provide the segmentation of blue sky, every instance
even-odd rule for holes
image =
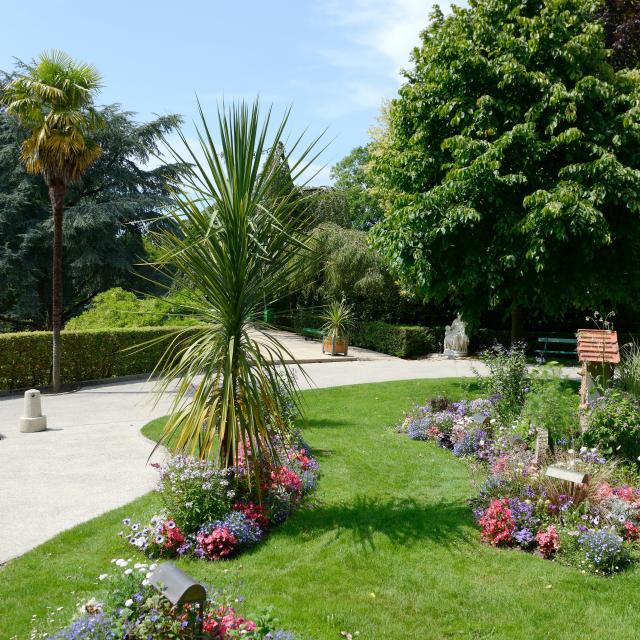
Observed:
[[[259,93],[264,103],[273,103],[278,112],[293,105],[291,128],[294,134],[307,126],[314,135],[327,128],[326,140],[332,142],[321,160],[327,167],[343,157],[352,148],[367,141],[369,128],[375,125],[381,102],[394,96],[401,81],[400,68],[408,66],[411,48],[417,44],[434,2],[419,0],[283,0],[234,2],[214,0],[109,0],[105,2],[80,2],[76,0],[4,0],[2,12],[2,37],[0,41],[0,69],[11,70],[14,56],[28,61],[45,49],[58,48],[77,58],[98,66],[106,84],[99,97],[99,103],[118,103],[147,120],[154,114],[177,113],[184,115],[187,138],[192,136],[196,92],[207,113],[214,114],[217,100],[237,98],[252,99]],[[315,179],[316,183],[328,183],[328,167]]]

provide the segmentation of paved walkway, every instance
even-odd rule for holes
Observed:
[[[146,463],[153,445],[140,434],[140,427],[152,419],[166,414],[171,400],[170,394],[164,395],[154,407],[153,385],[141,380],[80,388],[77,392],[42,396],[43,413],[48,417],[48,431],[34,434],[20,434],[18,424],[23,408],[22,396],[0,397],[0,433],[6,437],[0,441],[0,512],[3,524],[0,528],[0,564],[19,555],[66,529],[123,505],[151,490],[155,485],[157,472]],[[317,352],[322,356],[318,342],[306,342],[296,336],[284,336],[294,355],[306,360],[321,359],[304,366],[311,381],[300,380],[302,388],[314,386],[319,388],[382,381],[427,378],[471,376],[478,361],[435,358],[407,361],[364,350],[350,349],[350,355],[357,357],[357,362],[337,358],[315,358]]]

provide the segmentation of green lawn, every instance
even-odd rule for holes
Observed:
[[[444,391],[456,398],[467,392],[462,382],[429,380],[346,387],[308,392],[308,422],[304,435],[315,448],[323,468],[316,509],[300,511],[252,552],[224,563],[182,562],[186,570],[209,584],[239,583],[246,598],[247,613],[271,604],[284,627],[301,632],[307,639],[340,639],[340,631],[360,632],[359,638],[392,640],[457,638],[614,639],[636,638],[640,619],[640,574],[635,570],[610,579],[582,576],[578,571],[519,552],[496,550],[481,544],[466,501],[472,494],[467,464],[454,458],[448,451],[395,434],[390,428],[409,405]],[[150,495],[59,536],[0,569],[0,638],[27,637],[31,613],[42,615],[45,605],[72,607],[83,596],[98,588],[97,578],[112,557],[136,555],[116,538],[122,517],[150,515],[158,505],[157,497]],[[150,435],[158,434],[158,422],[144,429]]]

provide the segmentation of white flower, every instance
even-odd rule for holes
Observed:
[[[580,449],[580,453],[585,453],[587,450],[588,449],[584,446],[583,445]]]
[[[569,449],[568,448],[567,453],[571,455],[574,454],[574,450],[573,449]]]
[[[108,574],[104,573],[100,575],[98,579],[101,581],[107,578],[108,576]]]
[[[157,569],[157,565],[156,563],[152,563],[149,567],[150,571],[155,571],[153,570]]]
[[[124,571],[124,575],[129,575],[134,571],[130,568],[129,568]]]
[[[133,600],[130,598],[125,601],[125,607],[131,607],[133,604]]]
[[[143,587],[144,586],[148,586],[150,583],[148,579],[144,579],[142,582]]]

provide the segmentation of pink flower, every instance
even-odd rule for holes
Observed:
[[[552,524],[544,531],[539,531],[536,535],[536,542],[538,543],[539,549],[544,558],[549,558],[557,552],[560,547],[560,540],[556,529]]]
[[[624,525],[623,530],[624,539],[630,542],[640,539],[640,530],[637,526],[632,523],[627,521]]]
[[[223,527],[214,528],[209,534],[203,531],[199,532],[196,538],[199,546],[206,557],[216,560],[229,556],[235,549],[237,541],[234,535],[227,529]]]
[[[509,459],[507,455],[502,455],[497,458],[493,464],[492,471],[493,475],[498,475],[502,474],[506,470],[508,465]]]
[[[484,539],[494,546],[499,546],[504,544],[508,545],[513,542],[512,535],[515,525],[507,498],[500,499],[493,499],[484,513],[479,520],[482,530],[481,534]]]
[[[216,612],[209,612],[205,617],[202,624],[202,631],[211,637],[217,640],[225,640],[230,637],[227,632],[232,631],[250,632],[255,630],[256,626],[255,622],[238,615],[232,607],[221,605]],[[235,633],[232,637],[238,637]]]
[[[598,485],[597,492],[597,497],[600,499],[604,499],[613,496],[613,489],[608,483],[604,482]]]
[[[626,486],[622,486],[624,487],[619,487],[613,490],[613,493],[619,498],[627,502],[634,502],[635,499],[634,490],[632,487]]]

